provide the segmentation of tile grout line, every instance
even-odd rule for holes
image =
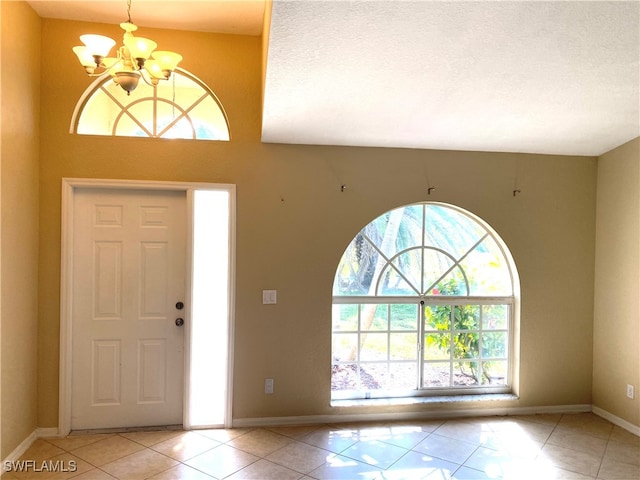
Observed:
[[[602,470],[602,466],[604,462],[604,458],[608,449],[611,438],[613,434],[613,427],[612,427],[609,433],[605,447],[602,456],[600,463],[598,467],[598,471],[596,474],[596,479],[598,479],[600,475],[600,471]]]
[[[600,460],[598,464],[598,470],[593,478],[597,480],[601,469],[609,442],[613,431],[613,426],[608,433],[606,442],[605,447],[603,452],[600,456]],[[590,452],[585,452],[581,450],[576,449],[569,446],[556,445],[551,443],[550,446],[558,446],[580,453],[585,453],[595,457],[596,455]],[[548,441],[556,430],[562,421],[563,418],[569,414],[562,414],[561,418],[557,423],[549,436],[545,442],[545,445],[547,445]],[[575,435],[581,434],[589,436],[595,438],[600,438],[588,432],[584,432],[578,433],[576,431]],[[562,467],[563,469],[571,471],[580,474],[585,475],[580,472],[573,470],[569,470],[568,468]]]
[[[55,447],[60,453],[50,457],[54,458],[65,453],[74,456],[86,463],[88,470],[74,475],[70,478],[85,474],[90,471],[101,472],[108,475],[113,475],[103,468],[111,463],[127,458],[145,451],[159,454],[164,458],[178,463],[174,465],[155,472],[144,478],[149,478],[163,473],[180,466],[192,469],[209,477],[211,473],[189,465],[187,461],[225,445],[233,450],[255,456],[254,460],[221,478],[227,478],[263,460],[296,473],[301,476],[310,476],[314,469],[308,472],[301,471],[296,467],[288,466],[287,462],[281,463],[267,459],[268,456],[280,451],[290,445],[297,445],[309,447],[323,451],[325,458],[325,467],[328,459],[338,456],[343,456],[383,472],[391,469],[412,452],[423,454],[426,453],[417,449],[418,445],[431,437],[438,436],[438,430],[448,423],[457,419],[449,419],[436,426],[430,425],[431,430],[424,432],[425,436],[416,443],[393,442],[396,434],[393,428],[394,424],[350,425],[342,425],[320,424],[309,430],[290,430],[279,430],[275,428],[265,427],[243,431],[237,435],[233,434],[210,436],[197,430],[190,431],[180,430],[177,435],[192,432],[215,443],[212,447],[182,460],[170,456],[153,448],[160,443],[171,440],[174,436],[157,441],[154,436],[146,437],[130,438],[125,435],[131,432],[108,433],[101,438],[94,439],[85,444],[81,442],[79,446],[73,447],[73,442],[60,442],[64,447],[56,445],[54,439],[41,439],[50,447]],[[531,429],[532,433],[549,431],[534,457],[530,457],[532,462],[540,462],[544,460],[544,449],[554,447],[564,448],[571,451],[589,456],[594,462],[589,462],[593,467],[596,479],[603,471],[603,465],[614,439],[615,426],[605,421],[608,431],[592,418],[587,416],[573,419],[567,414],[563,414],[557,419],[541,419],[537,422],[532,418],[513,419],[525,421],[523,428],[528,432],[526,425],[546,425],[551,427],[543,430]],[[71,449],[75,451],[117,437],[142,447],[138,451],[126,454],[108,462],[101,466],[96,465],[75,454]],[[385,445],[389,445],[404,450],[401,455],[385,468],[381,468],[365,461],[361,461],[357,455],[349,455],[344,453],[360,442],[365,442],[369,440],[376,440]],[[476,438],[475,434],[471,431],[467,434],[464,429],[458,432],[454,430],[446,430],[445,438],[473,445],[473,450],[465,457],[461,463],[429,454],[430,456],[457,466],[451,473],[452,477],[464,467],[479,472],[483,471],[465,464],[481,447],[494,451],[503,451],[499,443],[483,444],[483,437],[470,443],[469,438]],[[285,444],[265,454],[251,453],[251,444],[245,443],[243,447],[231,445],[233,441],[258,430],[266,431],[278,437],[273,437],[275,443],[281,443],[278,438],[286,440]],[[336,434],[342,433],[349,434],[348,438],[356,443],[344,446],[338,442],[336,451],[327,449],[334,429]],[[552,436],[557,433],[585,437],[585,444],[569,441],[571,437],[565,439],[559,438],[555,440],[559,443],[552,443]],[[559,464],[552,461],[548,464],[554,468],[586,475],[578,466]],[[503,431],[500,423],[489,425],[491,433],[497,435]],[[310,443],[313,439],[307,436],[327,428],[329,432],[322,432],[323,437],[318,437],[315,443]],[[267,438],[264,442],[255,445],[255,451],[266,451],[264,447],[268,446],[271,439]],[[590,444],[586,438],[600,439],[600,442]],[[597,452],[604,439],[604,449],[598,454]],[[518,454],[510,454],[504,449],[505,454],[516,458]],[[477,426],[475,422],[468,421],[463,423]],[[412,426],[418,427],[421,423],[413,421]],[[145,438],[153,443],[148,445],[144,444]],[[633,463],[621,462],[626,465],[635,466]],[[627,443],[623,437],[618,443]],[[610,458],[614,458],[616,452],[612,452]],[[466,439],[459,435],[469,435]],[[219,479],[216,475],[211,479]],[[480,433],[485,432],[483,427]],[[591,451],[592,446],[595,450]]]

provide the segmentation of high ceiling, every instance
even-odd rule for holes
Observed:
[[[148,27],[248,35],[261,35],[266,2],[257,0],[179,0],[175,1],[159,0],[132,0],[129,11],[133,22],[142,27]],[[46,18],[66,19],[102,23],[118,24],[127,20],[128,0],[74,0],[68,1],[46,0],[26,0],[40,16]]]
[[[356,1],[316,0],[273,0],[262,131],[264,142],[562,154],[598,155],[640,135],[640,1],[491,1],[430,1],[378,0]],[[261,35],[265,5],[261,2],[245,0],[156,1],[134,0],[131,9],[132,20],[141,26],[255,35]],[[29,1],[40,16],[117,23],[126,19],[126,1]]]

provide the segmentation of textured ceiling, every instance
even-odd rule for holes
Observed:
[[[579,1],[416,1],[394,0],[345,1],[329,0],[273,0],[268,55],[262,133],[264,142],[592,155],[600,154],[640,135],[640,32],[640,1],[609,2]],[[131,18],[141,26],[260,35],[265,4],[250,0],[196,1],[167,1],[133,0]],[[29,1],[41,16],[118,23],[126,19],[126,1]]]
[[[639,2],[414,2],[403,1],[303,2],[277,2],[273,5],[264,108],[263,141],[290,143],[598,155],[639,135]]]

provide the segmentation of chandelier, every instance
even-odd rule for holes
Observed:
[[[79,37],[84,45],[73,47],[73,51],[89,76],[111,75],[114,81],[127,92],[127,96],[136,88],[141,77],[147,84],[155,87],[161,80],[168,80],[171,74],[183,57],[175,52],[155,50],[157,43],[150,39],[134,36],[132,32],[139,28],[132,22],[130,14],[131,0],[127,0],[127,12],[128,20],[119,25],[125,32],[123,36],[123,45],[118,48],[115,58],[108,56],[116,42],[109,37],[93,34],[84,34]]]

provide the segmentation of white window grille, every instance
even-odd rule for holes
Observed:
[[[342,256],[334,279],[332,326],[332,399],[390,397],[460,393],[505,393],[510,391],[513,365],[513,327],[518,281],[514,265],[508,250],[499,237],[486,223],[465,210],[446,204],[425,202],[395,209],[377,218],[358,233]]]
[[[73,116],[71,128],[72,133],[94,135],[194,139],[229,141],[230,134],[227,116],[218,98],[206,84],[193,75],[182,69],[176,69],[169,80],[153,87],[140,80],[136,89],[129,95],[108,76],[99,78],[87,89],[77,105]]]

